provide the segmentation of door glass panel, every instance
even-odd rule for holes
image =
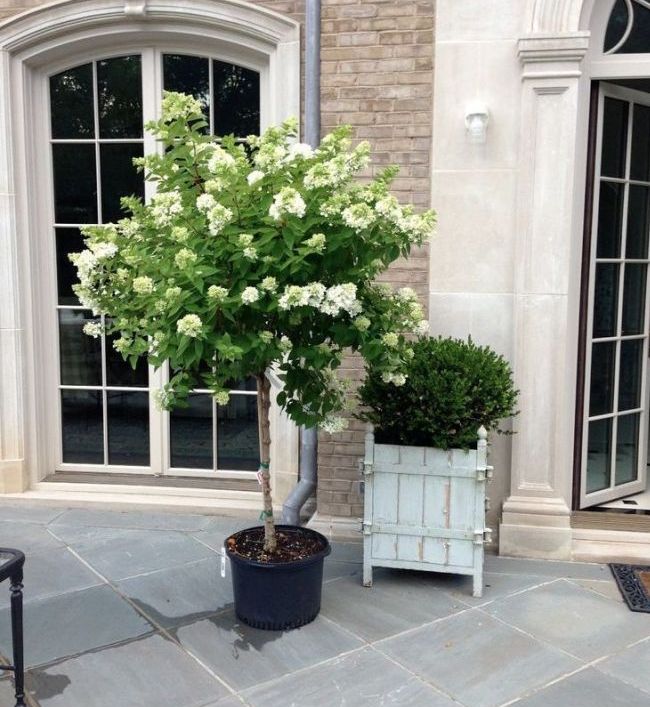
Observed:
[[[217,465],[220,469],[243,470],[257,470],[259,465],[259,445],[256,396],[233,394],[228,405],[217,407],[218,418],[217,425],[217,450],[218,456]]]
[[[617,428],[616,463],[615,474],[615,484],[619,485],[633,481],[637,478],[638,470],[639,432],[640,414],[633,414],[618,417]]]
[[[59,345],[60,349],[61,385],[92,386],[98,386],[102,385],[101,340],[83,334],[82,328],[88,322],[98,321],[90,312],[81,310],[63,309],[59,311]]]
[[[642,334],[645,324],[645,307],[647,272],[647,265],[626,263],[625,268],[622,320],[622,335]]]
[[[615,358],[616,342],[606,342],[593,344],[592,353],[590,397],[590,404],[589,415],[594,416],[613,412]]]
[[[610,483],[612,434],[612,418],[608,418],[590,422],[588,434],[586,488],[587,493],[598,491],[609,487]]]
[[[118,465],[149,466],[149,415],[148,392],[109,391],[107,395],[108,427],[108,463]]]
[[[120,199],[124,196],[133,195],[144,198],[144,178],[142,173],[138,173],[132,161],[134,157],[141,157],[143,153],[143,143],[110,143],[100,145],[101,182],[102,186],[102,222],[107,223],[115,222],[125,216],[120,205]]]
[[[212,413],[213,405],[211,396],[207,394],[190,394],[188,407],[176,409],[170,412],[170,445],[171,467],[178,468],[201,469],[213,469],[213,420]]]
[[[92,64],[86,64],[60,73],[50,78],[50,97],[51,127],[52,137],[56,139],[73,139],[94,138],[93,83],[93,75]]]
[[[251,134],[260,134],[260,118],[259,114],[260,100],[260,78],[258,72],[239,66],[214,60],[213,65],[213,90],[214,124],[213,131],[215,135],[222,135],[233,134],[239,137],[244,137]]]
[[[207,58],[186,55],[167,54],[163,55],[163,73],[164,89],[170,91],[181,92],[191,95],[200,101],[206,120],[209,121],[210,109],[210,95],[209,62]]]
[[[601,181],[600,190],[600,200],[598,213],[597,258],[616,258],[620,256],[620,248],[622,233],[624,194],[624,184]]]
[[[621,341],[619,384],[619,397],[618,406],[620,411],[638,408],[641,402],[640,398],[641,388],[642,365],[643,339]]]
[[[91,144],[59,144],[52,144],[53,157],[55,221],[61,224],[70,224],[77,223],[88,224],[97,223],[98,219],[97,208],[97,192],[95,146]]]
[[[80,463],[103,464],[103,414],[102,395],[101,391],[61,390],[62,423],[62,459],[64,463]]]
[[[135,55],[108,59],[97,62],[98,104],[98,113],[100,138],[141,138],[143,133],[141,63],[140,56]]]
[[[80,303],[72,289],[73,285],[78,283],[76,269],[70,261],[68,255],[73,252],[79,252],[86,248],[79,229],[73,228],[56,228],[55,233],[56,245],[57,275],[58,305],[76,305]]]
[[[601,172],[602,176],[622,178],[625,173],[625,161],[627,137],[628,109],[628,102],[606,97],[604,98],[604,106],[601,164]]]
[[[635,259],[648,259],[648,235],[650,228],[649,210],[650,198],[650,188],[639,185],[629,185],[626,246],[626,258]]]
[[[631,156],[630,171],[630,178],[634,180],[645,181],[650,181],[650,107],[642,105],[636,104],[634,106]]]
[[[596,272],[594,303],[593,337],[597,338],[613,336],[616,334],[618,301],[619,272],[620,266],[617,264],[607,263],[597,265]]]

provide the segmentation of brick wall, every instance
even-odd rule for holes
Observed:
[[[346,122],[354,126],[356,138],[369,140],[373,148],[374,161],[370,173],[389,164],[397,164],[401,171],[395,183],[395,193],[402,200],[411,202],[422,208],[429,207],[431,162],[434,18],[434,0],[322,0],[322,132]],[[319,449],[319,472],[318,509],[321,514],[360,517],[362,512],[357,461],[363,452],[363,429],[353,420],[349,430],[336,436],[322,436]],[[383,279],[396,284],[407,284],[417,290],[426,305],[428,294],[428,253],[425,247],[415,252],[409,260],[395,263]],[[257,4],[287,15],[300,22],[304,21],[304,0],[258,0]],[[43,3],[39,0],[0,0],[0,19]],[[344,374],[356,380],[360,379],[362,371],[358,360],[346,360]]]

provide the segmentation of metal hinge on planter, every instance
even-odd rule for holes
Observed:
[[[358,460],[358,467],[359,471],[363,476],[367,476],[373,473],[373,463],[369,462],[364,458]]]
[[[488,466],[483,469],[477,469],[477,481],[490,481],[493,477],[493,466]]]
[[[368,521],[363,521],[363,519],[360,523],[360,528],[361,532],[365,535],[370,535],[372,530],[372,523]]]
[[[473,543],[476,545],[482,545],[491,542],[492,538],[492,529],[486,527],[482,530],[474,530],[474,539]]]

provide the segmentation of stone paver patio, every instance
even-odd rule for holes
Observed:
[[[326,566],[322,613],[314,623],[295,631],[273,633],[251,629],[238,622],[233,612],[230,577],[220,577],[218,552],[225,537],[234,530],[255,523],[255,519],[157,513],[70,509],[0,504],[0,546],[17,547],[27,552],[25,584],[25,633],[30,705],[36,707],[317,707],[396,705],[407,707],[492,707],[515,704],[525,707],[647,707],[650,703],[650,614],[632,614],[624,604],[606,566],[488,557],[484,598],[472,599],[470,578],[376,569],[373,589],[360,587],[361,544],[336,542]],[[0,587],[0,654],[11,654],[7,584]],[[13,705],[11,683],[0,679],[0,707]]]

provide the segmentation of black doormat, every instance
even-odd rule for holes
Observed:
[[[646,565],[616,564],[611,562],[610,567],[620,590],[631,611],[650,613],[650,566]]]

